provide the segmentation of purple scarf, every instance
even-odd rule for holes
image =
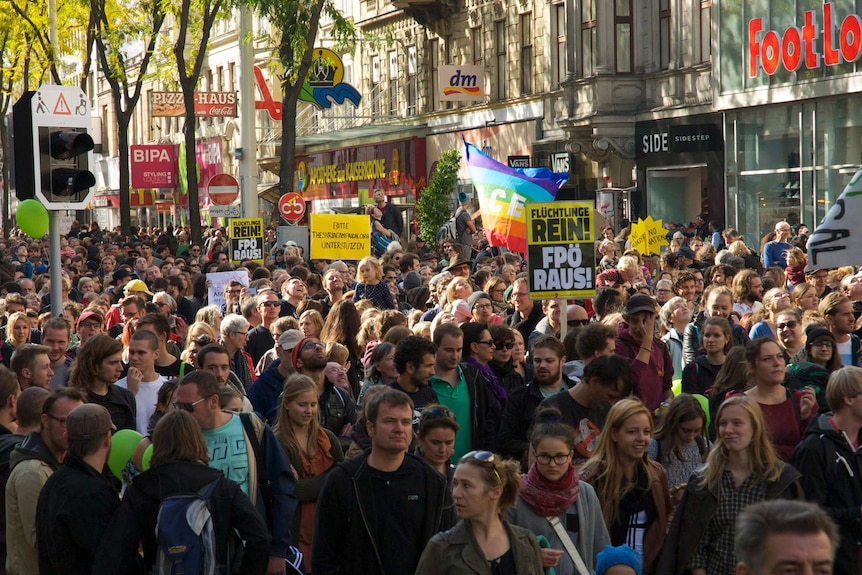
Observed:
[[[493,394],[501,413],[507,403],[507,392],[499,383],[498,379],[489,365],[484,365],[480,363],[472,357],[469,357],[464,361],[478,370],[487,382],[489,389]]]

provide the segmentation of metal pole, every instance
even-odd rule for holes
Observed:
[[[242,214],[244,218],[256,217],[260,215],[257,187],[258,176],[256,156],[256,127],[254,61],[253,24],[252,10],[247,6],[241,6],[240,11],[239,35],[240,41],[240,116],[241,120],[240,131],[242,150],[242,156],[240,160],[240,181]]]
[[[62,286],[61,267],[59,222],[61,213],[57,210],[49,210],[50,263],[50,279],[51,313],[52,317],[59,317],[62,313]]]

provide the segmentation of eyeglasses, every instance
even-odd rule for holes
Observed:
[[[436,418],[450,418],[454,419],[454,414],[446,407],[439,406],[429,408],[422,411],[422,416],[427,418],[428,416]]]
[[[776,326],[778,330],[791,329],[793,329],[797,327],[798,323],[797,321],[787,321],[789,322],[777,324]]]
[[[79,325],[79,330],[80,328],[93,329],[99,329],[102,325],[98,323],[89,322],[85,322],[80,324]]]
[[[281,303],[278,301],[266,301],[259,304],[263,307],[280,307]]]
[[[552,461],[556,465],[562,465],[566,463],[568,459],[572,454],[572,452],[568,452],[570,453],[553,455],[536,453],[535,457],[537,462],[544,465],[549,465]]]
[[[242,290],[240,289],[233,289],[229,290],[225,292],[232,295],[236,295],[240,294]]]
[[[504,349],[509,350],[513,349],[515,344],[512,342],[501,343],[503,342],[499,343],[496,343],[495,346],[497,350],[501,350]]]
[[[324,348],[325,346],[324,344],[318,341],[309,341],[302,345],[301,350],[304,350],[312,348]]]
[[[463,463],[473,461],[490,464],[498,481],[498,484],[502,486],[503,482],[501,477],[497,471],[495,463],[497,459],[493,453],[488,451],[472,451],[462,456],[458,463]]]
[[[327,370],[326,369],[326,374],[331,375],[347,375],[348,371],[346,369],[342,368],[331,368]]]
[[[478,344],[482,344],[487,345],[493,348],[495,348],[495,342],[492,340],[482,340],[475,342]]]
[[[477,304],[473,306],[473,309],[492,309],[492,305],[489,303],[484,303],[482,304]]]
[[[834,347],[832,342],[827,340],[825,341],[821,341],[812,343],[810,347],[820,347],[826,349],[831,349]]]
[[[66,418],[61,418],[49,413],[50,414],[46,414],[49,418],[57,422],[62,425],[65,425],[67,420]]]
[[[209,398],[205,397],[193,402],[180,402],[174,401],[173,405],[175,409],[184,411],[192,413],[197,405]]]
[[[249,334],[248,333],[247,331],[243,332],[242,331],[238,331],[234,333],[236,334],[234,335],[239,335],[243,337],[245,337]]]
[[[574,319],[569,319],[571,320],[567,320],[567,324],[569,327],[582,326],[586,326],[590,324],[590,320],[588,319],[580,319],[582,320]]]

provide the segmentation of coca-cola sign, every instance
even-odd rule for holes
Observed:
[[[237,117],[237,97],[235,92],[195,92],[194,97],[195,116],[202,117]],[[185,115],[184,95],[180,92],[152,92],[150,95],[151,113],[153,117],[176,117]]]
[[[133,189],[165,188],[174,189],[177,184],[177,175],[176,146],[172,144],[161,144],[157,145],[134,145],[130,147],[130,161],[131,183]]]

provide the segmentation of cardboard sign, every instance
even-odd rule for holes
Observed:
[[[592,222],[593,206],[591,202],[544,202],[526,204],[528,281],[531,299],[547,299],[595,296],[595,261],[594,238]]]
[[[347,260],[358,260],[371,254],[371,243],[370,220],[368,216],[360,215],[326,214],[311,214],[310,219],[311,236],[310,253],[310,259]]]
[[[229,272],[215,272],[206,274],[206,283],[208,291],[208,304],[213,305],[222,306],[225,302],[223,291],[225,286],[231,281],[238,281],[247,287],[249,284],[249,274],[245,271],[231,271]]]
[[[645,256],[653,254],[659,254],[662,247],[669,244],[666,238],[668,232],[663,226],[662,219],[653,220],[652,216],[648,216],[646,220],[639,218],[637,223],[632,225],[629,238],[632,248],[638,250],[641,255]]]
[[[229,223],[230,251],[230,259],[232,263],[238,264],[245,259],[264,263],[264,226],[262,218],[241,218],[239,219],[231,219]]]

